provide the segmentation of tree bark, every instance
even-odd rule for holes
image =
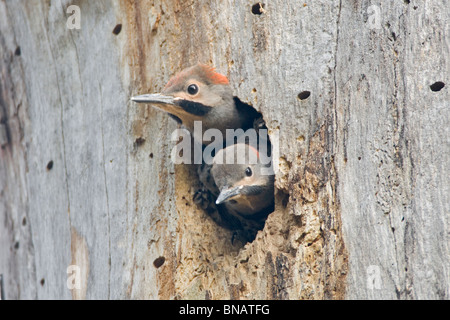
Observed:
[[[361,1],[261,1],[124,1],[22,1],[0,0],[0,267],[6,299],[449,299],[449,180],[450,165],[449,126],[450,38],[449,31],[450,12],[444,0],[427,3],[412,1],[379,2]],[[129,102],[132,95],[160,91],[173,74],[198,62],[213,65],[228,77],[236,95],[262,113],[273,141],[279,136],[279,170],[276,175],[276,208],[253,242],[245,244],[232,242],[233,233],[216,225],[191,199],[199,184],[194,167],[173,164],[169,156],[176,143],[170,137],[178,125],[163,112]],[[80,7],[80,29],[69,29],[67,23],[74,13],[66,11],[71,4]]]

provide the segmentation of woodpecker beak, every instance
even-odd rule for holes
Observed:
[[[179,123],[182,123],[182,120],[178,117],[180,116],[181,108],[175,102],[181,99],[171,96],[165,95],[157,93],[158,94],[146,94],[133,97],[130,99],[134,102],[139,103],[151,104],[154,107],[158,109],[168,113],[173,119]]]
[[[160,94],[146,94],[137,96],[131,98],[131,100],[137,103],[143,103],[156,104],[156,105],[160,104],[167,105],[167,104],[172,105],[176,105],[174,104],[175,98],[172,96],[168,96]]]
[[[194,101],[186,100],[179,97],[176,97],[159,94],[144,94],[136,97],[132,97],[131,100],[137,103],[145,103],[152,104],[156,107],[173,115],[179,116],[180,112],[189,114],[200,117],[204,116],[212,110],[213,108]]]
[[[240,195],[241,191],[243,188],[243,186],[240,186],[236,187],[232,187],[230,188],[226,187],[222,188],[222,189],[216,201],[217,206],[218,205],[223,203],[231,199],[236,196]]]

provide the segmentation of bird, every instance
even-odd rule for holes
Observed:
[[[245,134],[250,129],[255,129],[258,136],[261,129],[265,128],[265,123],[260,113],[234,95],[228,79],[225,75],[216,72],[214,68],[205,64],[197,63],[196,65],[186,68],[171,78],[160,93],[144,94],[132,97],[131,100],[137,103],[148,104],[169,114],[170,117],[189,131],[195,141],[200,142],[203,151],[213,142],[205,137],[205,132],[210,129],[217,129],[222,135],[222,142],[218,147],[213,149],[209,157],[216,160],[215,164],[202,162],[197,168],[197,172],[201,186],[194,195],[193,201],[205,210],[217,224],[232,230],[244,230],[248,240],[255,237],[257,230],[262,229],[267,214],[273,211],[273,175],[262,176],[259,171],[263,166],[259,163],[246,165],[244,171],[240,172],[241,167],[233,165],[221,165],[218,160],[221,155],[229,154],[242,144],[249,150],[257,150],[248,141],[239,143],[238,135],[232,135],[232,141],[227,141],[227,130],[232,129]],[[195,135],[195,125],[197,121],[201,122],[201,136]],[[256,174],[252,177],[245,176],[247,168]],[[244,174],[243,179],[236,180],[240,174]],[[252,183],[247,185],[238,185],[242,182]]]
[[[194,121],[201,121],[202,127],[201,137],[195,139],[203,145],[208,145],[211,141],[203,138],[205,130],[212,129],[217,129],[222,133],[222,137],[226,137],[226,129],[239,129],[246,130],[253,127],[254,123],[257,119],[261,118],[261,114],[249,105],[243,102],[237,97],[233,95],[233,91],[227,77],[215,71],[214,67],[199,63],[183,70],[171,78],[160,93],[139,95],[131,98],[132,102],[149,104],[156,108],[166,112],[175,120],[182,125],[192,134],[194,133]]]
[[[232,229],[238,229],[243,231],[248,241],[252,240],[256,235],[257,231],[262,229],[266,219],[269,214],[274,211],[274,174],[270,157],[263,157],[256,146],[248,143],[236,143],[218,151],[214,158],[210,172],[216,186],[219,191],[215,203],[218,207],[222,219],[231,221]]]

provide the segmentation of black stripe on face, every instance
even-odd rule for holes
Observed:
[[[168,113],[169,116],[173,119],[179,124],[183,124],[182,123],[181,119],[176,116],[172,114]]]
[[[205,115],[212,110],[212,107],[207,106],[203,105],[203,104],[188,100],[178,100],[180,101],[176,101],[176,104],[181,107],[184,111],[193,115],[199,116],[203,116]]]

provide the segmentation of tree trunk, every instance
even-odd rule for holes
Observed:
[[[30,1],[0,0],[0,269],[6,299],[267,299],[450,299],[449,241],[450,103],[450,59],[449,9],[445,1],[422,2],[318,1],[199,1],[159,0],[151,1]],[[173,73],[198,62],[209,63],[228,76],[236,96],[262,112],[272,138],[279,137],[279,170],[276,175],[276,208],[253,242],[245,244],[232,242],[233,233],[216,225],[191,199],[199,184],[194,167],[173,164],[170,158],[176,123],[162,112],[129,102],[132,95],[160,91]],[[79,28],[69,28],[77,17],[70,5],[79,7]]]

